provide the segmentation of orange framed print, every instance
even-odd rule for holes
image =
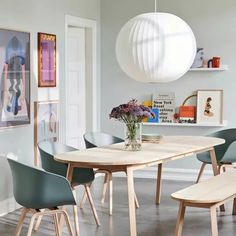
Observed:
[[[38,83],[38,87],[56,87],[56,35],[44,33],[38,33]]]

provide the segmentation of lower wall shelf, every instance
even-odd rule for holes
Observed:
[[[184,127],[223,127],[227,126],[227,122],[225,119],[222,124],[204,124],[188,123],[157,123],[147,122],[143,122],[143,125],[146,126],[167,126]]]

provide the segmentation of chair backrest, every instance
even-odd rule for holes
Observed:
[[[217,137],[220,138],[225,139],[225,143],[221,145],[216,146],[215,149],[216,156],[217,162],[220,162],[224,156],[229,147],[232,143],[236,141],[236,129],[235,128],[229,129],[221,130],[217,132],[213,133],[207,136],[213,137]],[[205,153],[198,154],[199,156],[204,155],[208,155],[209,157],[209,152],[205,152]]]
[[[65,177],[66,177],[67,169],[67,164],[61,163],[54,160],[54,155],[71,151],[75,151],[78,150],[74,148],[63,144],[58,142],[44,141],[45,142],[40,142],[38,145],[39,152],[40,154],[42,166],[43,169],[49,172],[61,175]]]
[[[86,148],[100,147],[103,146],[118,143],[123,142],[124,140],[115,136],[110,135],[110,134],[98,132],[88,132],[83,135],[83,137],[85,142]]]
[[[27,208],[40,209],[45,208],[49,208],[64,205],[71,204],[75,204],[75,202],[70,186],[68,182],[64,177],[43,171],[43,170],[32,167],[11,159],[7,159],[11,169],[13,180],[13,190],[14,196],[17,202],[21,205]]]

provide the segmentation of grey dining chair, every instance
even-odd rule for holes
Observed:
[[[90,148],[99,147],[113,144],[123,142],[124,140],[115,136],[110,135],[110,134],[99,132],[88,132],[83,135],[85,143],[87,149]],[[109,194],[109,214],[112,215],[112,187],[112,173],[117,172],[123,172],[127,171],[121,168],[114,168],[112,169],[98,169],[94,172],[97,173],[103,173],[105,174],[103,187],[102,194],[101,202],[104,203],[105,199],[106,192],[108,186]],[[81,202],[80,207],[83,208],[83,205],[86,200],[86,196],[84,195]],[[137,209],[139,206],[139,204],[135,193],[135,202]]]
[[[233,129],[227,129],[218,131],[211,134],[208,136],[215,137],[225,139],[225,143],[221,145],[215,147],[215,150],[217,162],[219,170],[220,171],[221,170],[221,166],[227,164],[231,165],[232,163],[236,162],[236,155],[233,153],[228,153],[227,151],[232,143],[236,141],[236,128],[231,128]],[[202,175],[207,164],[211,164],[211,160],[209,152],[205,152],[203,153],[197,154],[197,159],[202,162],[202,163],[196,182],[197,184],[202,176]]]
[[[59,142],[44,141],[39,143],[38,146],[39,151],[42,165],[42,168],[49,172],[57,174],[66,177],[68,164],[62,163],[61,163],[54,160],[54,155],[68,152],[72,151],[76,151],[77,149],[61,143]],[[85,193],[89,200],[90,205],[97,225],[98,225],[99,227],[100,223],[97,213],[92,196],[90,191],[90,187],[89,187],[91,183],[94,179],[94,173],[93,169],[85,168],[74,168],[74,171],[72,180],[71,184],[73,191],[74,196],[76,197],[75,187],[79,185],[83,185],[85,189]],[[77,206],[73,207],[74,211],[74,214],[76,223],[75,225],[78,229],[77,210]]]
[[[23,208],[17,227],[15,236],[19,236],[23,225],[24,220],[28,212],[32,211],[33,215],[31,218],[27,236],[31,236],[35,220],[37,217],[41,217],[46,215],[53,216],[55,226],[56,234],[59,235],[60,231],[58,221],[58,216],[62,214],[65,218],[70,236],[73,236],[71,225],[68,214],[65,210],[57,208],[60,206],[69,205],[77,205],[73,195],[72,190],[68,181],[62,176],[47,172],[43,170],[32,167],[11,159],[8,159],[9,164],[11,169],[13,180],[13,191],[15,199],[17,203],[23,206]]]

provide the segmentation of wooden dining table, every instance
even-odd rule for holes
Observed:
[[[218,174],[217,164],[214,147],[218,145],[222,144],[226,141],[220,138],[199,136],[164,136],[159,143],[142,143],[142,149],[139,151],[128,151],[124,149],[124,143],[120,143],[106,146],[58,154],[54,156],[55,160],[68,164],[67,179],[71,181],[73,173],[73,169],[77,167],[107,169],[116,169],[123,170],[127,175],[128,198],[129,212],[130,236],[136,236],[137,234],[135,205],[134,198],[134,177],[133,175],[134,171],[148,167],[161,164],[170,161],[192,156],[198,153],[209,151],[210,153],[214,176]],[[159,190],[156,194],[160,194]],[[157,195],[156,199],[160,197]]]

